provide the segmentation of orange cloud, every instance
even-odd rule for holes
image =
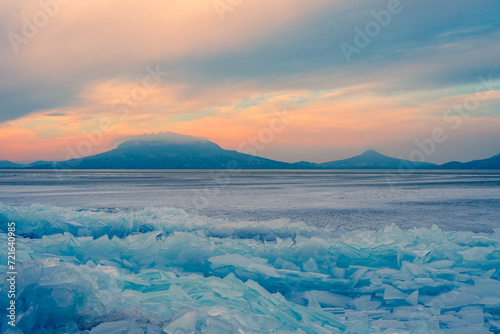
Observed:
[[[406,106],[407,96],[381,96],[371,91],[369,85],[348,87],[344,89],[325,91],[289,91],[262,92],[248,84],[219,88],[205,92],[195,99],[184,96],[184,86],[167,84],[147,90],[147,96],[134,107],[116,110],[113,106],[124,96],[129,96],[138,83],[112,80],[86,87],[80,96],[81,100],[75,108],[47,110],[1,125],[0,140],[7,143],[0,150],[0,156],[4,159],[18,160],[53,159],[66,159],[68,152],[68,146],[74,150],[83,142],[94,142],[90,150],[85,148],[83,155],[96,154],[111,148],[116,139],[125,136],[149,132],[170,131],[207,138],[229,149],[237,149],[250,138],[258,136],[263,130],[272,127],[271,122],[278,112],[286,114],[287,124],[273,135],[272,146],[302,147],[318,145],[352,147],[401,140],[417,136],[441,121],[441,115],[429,113],[429,105],[424,109],[420,106]]]

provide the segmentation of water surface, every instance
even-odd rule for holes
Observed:
[[[173,171],[144,170],[106,171],[102,170],[42,171],[5,171],[0,171],[0,202],[10,205],[30,205],[36,203],[65,207],[126,210],[143,208],[148,206],[178,208],[213,218],[224,218],[235,221],[262,221],[283,218],[302,222],[319,227],[323,226],[351,230],[361,228],[376,229],[394,223],[406,229],[416,226],[429,227],[436,224],[445,230],[469,230],[477,232],[489,232],[500,226],[500,171],[421,171],[411,174],[401,174],[395,171],[313,170],[297,171],[267,170],[234,172],[228,171]]]

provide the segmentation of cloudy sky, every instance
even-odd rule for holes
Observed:
[[[120,0],[50,0],[32,1],[2,0],[0,6],[0,159],[16,161],[63,160],[71,150],[91,155],[113,148],[124,138],[147,133],[174,132],[206,138],[227,149],[241,149],[254,144],[259,155],[278,160],[323,162],[352,156],[371,148],[392,156],[411,157],[437,163],[453,160],[468,161],[500,153],[500,3],[495,0],[441,0],[340,1],[334,0],[187,0],[183,1],[163,0],[138,1]],[[287,121],[276,125],[276,117]]]

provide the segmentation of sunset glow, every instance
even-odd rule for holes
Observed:
[[[362,27],[372,19],[370,9],[386,6],[382,1],[370,5],[317,0],[305,6],[299,0],[247,1],[221,9],[209,1],[170,2],[158,1],[139,2],[117,1],[54,2],[58,6],[44,7],[40,3],[9,0],[0,4],[4,42],[0,47],[0,141],[0,159],[16,161],[61,160],[82,141],[94,140],[88,154],[100,153],[116,146],[124,136],[171,131],[206,138],[228,149],[237,149],[246,140],[268,126],[275,110],[285,111],[292,119],[285,129],[274,135],[272,142],[259,152],[261,156],[289,161],[309,160],[320,162],[348,156],[372,147],[393,155],[408,154],[418,140],[430,135],[435,127],[444,128],[450,139],[438,148],[441,159],[474,159],[497,153],[493,145],[483,144],[500,139],[498,60],[500,31],[486,26],[488,15],[467,24],[454,24],[449,20],[460,14],[432,13],[432,19],[447,23],[421,28],[410,42],[399,37],[398,32],[411,29],[415,11],[424,11],[424,4],[402,3],[402,11],[359,53],[352,53],[348,62],[340,46],[343,41],[354,45],[356,22]],[[452,115],[464,118],[458,130],[452,126],[457,122],[445,117],[448,110],[465,101],[477,92],[486,92],[467,116],[455,111]],[[464,141],[468,143],[469,150],[462,151]],[[358,17],[347,22],[345,16]],[[481,10],[470,3],[471,10]]]

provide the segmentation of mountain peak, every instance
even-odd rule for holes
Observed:
[[[328,162],[320,164],[323,168],[357,169],[362,168],[379,169],[399,169],[405,161],[400,159],[389,157],[378,152],[372,149],[369,149],[361,154],[347,159]],[[428,163],[412,162],[407,161],[410,165],[421,168],[426,167],[430,168],[436,165]]]
[[[372,149],[369,149],[367,150],[360,155],[361,156],[384,156],[384,155]]]

